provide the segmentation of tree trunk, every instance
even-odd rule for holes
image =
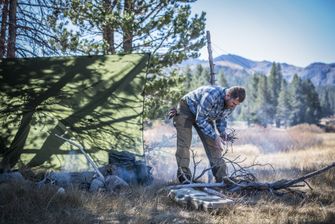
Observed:
[[[133,21],[125,20],[126,21],[123,25],[123,49],[125,53],[131,53],[132,51],[133,34],[132,29],[133,25]],[[123,17],[127,17],[131,15],[133,11],[133,5],[132,0],[125,0],[124,5],[124,12]],[[133,20],[132,18],[131,20]]]
[[[12,0],[10,1],[9,12],[9,32],[8,41],[7,54],[7,58],[15,58],[15,54],[16,38],[16,16],[17,4],[17,0]]]
[[[6,50],[5,51],[6,30],[7,26],[8,8],[8,0],[1,0],[2,5],[3,3],[2,12],[1,28],[0,35],[0,58],[3,58],[5,54]]]
[[[103,37],[104,41],[108,44],[108,48],[103,50],[107,55],[108,53],[115,54],[115,47],[114,32],[114,28],[112,23],[108,22],[103,28]],[[104,6],[105,12],[106,14],[110,14],[113,13],[112,11],[115,6],[117,2],[118,1],[113,1],[113,6],[111,0],[104,0]]]

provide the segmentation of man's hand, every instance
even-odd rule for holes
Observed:
[[[222,138],[223,142],[229,142],[233,143],[237,138],[235,137],[234,133],[226,134],[228,133],[223,133],[219,136]]]
[[[170,119],[177,115],[177,109],[175,108],[171,108],[168,113],[167,115],[169,119]]]
[[[223,150],[222,146],[224,139],[223,141],[222,137],[218,136],[215,140],[215,142],[217,150],[223,151],[221,150]]]

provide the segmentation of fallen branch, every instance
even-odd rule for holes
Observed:
[[[233,192],[235,192],[248,189],[257,190],[270,190],[270,191],[274,190],[278,190],[285,189],[291,187],[295,187],[300,186],[302,185],[295,185],[301,182],[305,182],[306,179],[310,178],[326,171],[334,167],[335,167],[335,161],[334,163],[321,169],[307,174],[301,177],[295,179],[289,180],[285,180],[285,179],[277,181],[271,183],[267,183],[251,182],[233,183],[232,187],[230,187],[228,191]]]
[[[300,182],[304,182],[307,179],[311,177],[315,176],[328,170],[334,167],[335,167],[335,162],[332,163],[332,164],[323,168],[307,174],[299,178],[297,178],[287,182],[283,187],[288,187],[292,185],[296,184]]]

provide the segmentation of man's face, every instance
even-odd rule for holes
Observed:
[[[230,109],[234,109],[237,105],[241,104],[240,103],[238,98],[231,98],[231,97],[228,93],[225,97],[225,108]]]

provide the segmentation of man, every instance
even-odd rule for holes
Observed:
[[[222,157],[222,148],[221,143],[227,139],[227,135],[225,132],[227,116],[231,114],[235,107],[244,101],[245,97],[245,89],[242,87],[236,86],[229,88],[224,88],[217,86],[203,86],[183,96],[178,105],[176,116],[174,116],[174,122],[177,132],[177,145],[176,158],[178,167],[177,176],[181,183],[189,183],[191,179],[191,172],[189,168],[190,158],[190,149],[192,137],[192,125],[195,128],[203,144],[212,169],[213,174],[217,182],[222,182],[224,177],[227,175],[226,170],[226,165]]]

